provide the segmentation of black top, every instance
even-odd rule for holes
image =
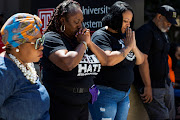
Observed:
[[[180,83],[180,60],[177,60],[177,64],[176,64],[174,72],[175,74],[175,82]]]
[[[114,88],[115,89],[122,91],[128,91],[134,79],[134,75],[133,68],[135,64],[136,58],[133,52],[130,52],[123,61],[113,66],[103,66],[100,72],[95,80],[95,83],[99,85],[102,85]],[[99,46],[99,47],[105,51],[108,50],[113,51],[117,51],[124,47],[125,47],[123,40],[121,38],[123,37],[118,33],[112,33],[108,31],[103,27],[95,32],[92,36],[92,38],[93,42]]]
[[[58,50],[66,49],[69,51],[73,51],[76,46],[72,46],[72,39],[70,42],[67,37],[63,37],[59,34],[55,32],[48,32],[46,33],[45,34],[45,41],[43,53],[43,57],[41,60],[43,68],[43,76],[42,80],[44,84],[49,92],[61,97],[66,102],[73,104],[82,104],[86,103],[90,100],[91,96],[92,95],[88,92],[84,93],[74,93],[64,89],[64,86],[68,87],[72,87],[89,88],[94,84],[93,79],[95,75],[97,75],[100,70],[101,66],[100,62],[97,59],[95,55],[90,52],[85,52],[83,58],[80,62],[75,68],[70,71],[64,71],[51,62],[48,58],[50,54]],[[74,41],[78,41],[75,38]]]
[[[151,82],[152,88],[164,88],[165,86],[165,79],[169,85],[170,82],[170,80],[168,77],[169,70],[168,63],[168,53],[170,46],[168,37],[166,33],[161,32],[159,28],[155,25],[153,21],[151,21],[141,27],[136,31],[136,39],[138,48],[144,53],[148,55],[148,61],[149,65]],[[139,84],[138,85],[142,84],[142,80],[139,73],[138,68],[135,68],[135,84]]]

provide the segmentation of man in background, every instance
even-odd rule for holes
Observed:
[[[143,64],[139,65],[139,68],[135,68],[135,86],[139,89],[141,98],[144,104],[150,119],[174,119],[175,117],[174,93],[173,87],[168,75],[169,71],[168,64],[168,52],[170,47],[169,40],[167,33],[172,25],[177,24],[176,19],[176,13],[175,9],[168,5],[162,5],[158,10],[154,18],[146,24],[145,24],[139,28],[136,32],[136,36],[137,44],[140,49],[144,54],[145,59],[144,60]],[[139,71],[139,75],[138,77],[138,73]]]

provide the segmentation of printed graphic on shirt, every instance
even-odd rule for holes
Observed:
[[[127,60],[132,61],[135,59],[135,54],[131,51],[127,54],[126,58]],[[122,46],[123,49],[125,47],[124,42],[124,41],[120,39],[119,41],[118,39],[119,44]]]
[[[90,55],[84,54],[84,55],[81,61],[78,65],[78,72],[77,76],[83,76],[92,75],[96,75],[100,72],[101,66],[101,65],[99,61],[95,55]]]

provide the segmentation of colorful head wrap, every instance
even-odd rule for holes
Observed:
[[[13,48],[18,46],[28,41],[38,34],[40,31],[41,26],[42,28],[42,23],[39,17],[35,15],[33,15],[26,13],[18,13],[12,16],[6,21],[1,30],[2,40],[2,41],[6,48]]]

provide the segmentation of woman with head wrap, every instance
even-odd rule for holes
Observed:
[[[2,40],[4,46],[5,51],[0,54],[0,89],[1,87],[0,94],[0,119],[5,120],[49,120],[50,118],[48,110],[49,110],[49,96],[44,86],[40,83],[39,78],[36,73],[35,69],[33,66],[33,62],[38,62],[43,55],[42,53],[44,40],[41,35],[40,29],[42,25],[41,20],[37,16],[25,13],[19,13],[10,17],[3,26],[1,30]]]

